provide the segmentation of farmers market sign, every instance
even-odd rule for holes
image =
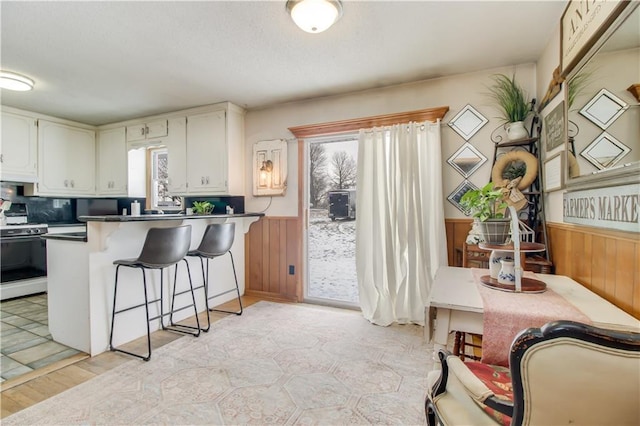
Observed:
[[[635,232],[640,232],[640,184],[634,184],[622,186],[602,188],[564,193],[563,208],[564,222]]]

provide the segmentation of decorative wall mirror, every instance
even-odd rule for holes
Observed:
[[[448,124],[449,126],[467,141],[481,129],[489,120],[470,105],[466,105],[459,113],[454,116]]]
[[[567,124],[567,154],[570,158],[565,164],[578,163],[570,176],[567,170],[567,186],[576,189],[617,185],[640,182],[640,105],[630,89],[640,82],[640,9],[638,2],[629,2],[609,27],[604,30],[601,37],[593,42],[592,46],[569,72],[564,86]],[[563,17],[563,28],[567,18]]]
[[[472,145],[467,142],[452,155],[447,161],[450,165],[460,173],[463,177],[467,178],[473,174],[479,167],[487,161],[487,158]]]

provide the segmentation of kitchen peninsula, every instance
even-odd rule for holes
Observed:
[[[155,227],[173,227],[187,224],[192,226],[191,249],[197,248],[208,224],[232,222],[236,224],[236,234],[232,247],[241,295],[244,291],[244,234],[248,232],[250,225],[264,215],[263,213],[244,213],[246,214],[196,215],[173,214],[130,216],[109,215],[105,216],[80,216],[79,220],[87,223],[86,238],[63,238],[53,235],[47,238],[49,329],[54,340],[94,356],[108,350],[115,272],[114,259],[136,258],[141,251],[148,229]],[[144,297],[140,270],[124,268],[120,271],[118,299],[128,305],[143,303]],[[121,315],[120,324],[129,324],[118,329],[114,336],[114,345],[118,346],[147,334],[143,309],[134,309]],[[223,256],[210,261],[210,288],[217,293],[235,287],[230,257]],[[160,275],[157,270],[148,275],[149,300],[159,298]],[[198,258],[188,258],[194,288],[202,284],[202,275]],[[186,270],[182,261],[178,269],[177,286],[178,291],[189,288]],[[173,283],[174,268],[170,268],[170,275],[164,275],[164,295],[170,295],[169,283]],[[196,290],[197,311],[204,311],[205,303],[203,290]],[[226,294],[210,301],[211,307],[232,299],[234,294]],[[174,314],[174,322],[192,316],[192,311],[184,310]],[[186,295],[176,297],[176,307],[186,304]],[[159,307],[157,303],[149,306],[151,318],[157,314]],[[159,319],[151,322],[152,331],[160,328]],[[165,313],[169,308],[169,298],[165,296]]]

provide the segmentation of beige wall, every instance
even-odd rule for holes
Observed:
[[[251,153],[253,144],[260,140],[280,138],[288,139],[288,188],[285,197],[275,197],[266,213],[271,216],[296,216],[298,184],[297,144],[287,127],[334,121],[421,109],[440,106],[449,106],[450,110],[445,117],[442,126],[443,188],[445,198],[465,179],[445,162],[465,141],[446,124],[468,103],[490,120],[469,142],[485,155],[488,161],[469,178],[477,187],[489,181],[493,155],[493,144],[490,139],[491,132],[499,126],[498,114],[486,96],[491,74],[502,73],[509,75],[515,72],[519,83],[534,97],[536,92],[536,64],[525,64],[515,66],[446,77],[362,92],[285,104],[247,112],[245,123],[246,153]],[[260,211],[270,203],[268,198],[252,196],[251,155],[247,155],[246,162],[247,171],[246,204],[247,211]],[[445,201],[445,216],[449,218],[464,218],[465,216],[450,203]]]

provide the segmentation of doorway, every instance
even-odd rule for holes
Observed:
[[[306,301],[344,307],[359,307],[359,301],[355,259],[355,236],[357,216],[356,203],[356,183],[358,134],[351,134],[346,136],[327,138],[315,138],[307,141],[307,198],[308,225],[306,231],[306,254],[307,272],[304,296]]]

